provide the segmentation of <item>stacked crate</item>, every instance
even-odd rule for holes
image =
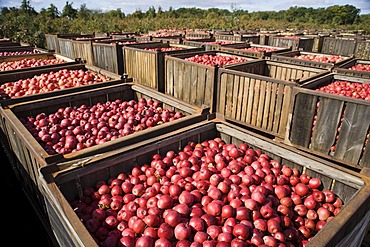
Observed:
[[[158,42],[160,43],[152,43],[134,44],[128,45],[123,47],[124,51],[124,61],[126,72],[128,76],[136,79],[138,83],[149,87],[157,90],[160,92],[164,92],[164,82],[165,70],[164,66],[165,62],[165,55],[187,53],[192,52],[203,51],[205,48],[200,48],[189,46],[183,45],[179,45],[164,43]],[[161,49],[174,49],[176,50],[162,51]]]
[[[225,52],[215,51],[204,51],[202,52],[197,52],[181,54],[166,55],[164,64],[166,72],[164,89],[166,94],[173,96],[182,100],[182,101],[197,105],[198,106],[206,105],[210,107],[211,111],[215,111],[216,104],[217,78],[219,67],[230,67],[235,65],[225,65],[221,66],[200,64],[192,61],[187,61],[187,59],[197,56],[215,56],[236,57],[250,61],[257,58],[243,56]]]

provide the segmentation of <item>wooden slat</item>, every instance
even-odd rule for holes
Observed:
[[[178,76],[174,78],[177,78],[178,84],[177,82],[178,88],[178,92],[177,97],[182,100],[184,99],[183,88],[183,84],[186,83],[183,79],[184,79],[185,63],[181,62],[182,63],[178,63],[176,74]]]
[[[165,62],[166,70],[165,88],[165,93],[169,95],[173,96],[174,90],[174,61],[166,58]]]
[[[190,86],[189,91],[190,97],[189,102],[196,105],[198,97],[200,98],[200,96],[198,96],[197,84],[199,80],[198,73],[198,66],[192,66],[191,69],[190,80],[189,82]]]
[[[269,113],[268,115],[269,117],[267,130],[273,131],[273,125],[275,120],[274,116],[276,104],[277,90],[277,83],[273,83],[272,85],[271,100]]]
[[[279,124],[279,128],[278,132],[281,137],[285,137],[284,136],[286,132],[288,121],[288,113],[290,109],[291,97],[292,92],[292,88],[289,86],[285,86],[284,89],[284,95],[282,108],[281,112],[281,116]]]
[[[257,116],[256,126],[258,127],[262,127],[262,124],[264,117],[266,114],[264,111],[265,101],[269,99],[267,98],[266,97],[266,81],[262,80],[261,83],[259,99],[258,105]]]
[[[217,111],[224,115],[226,115],[226,103],[227,105],[226,98],[226,89],[228,74],[226,73],[221,73],[220,76],[220,80],[218,90],[219,91],[218,96],[218,107]]]
[[[369,143],[367,143],[365,149],[363,153],[360,161],[359,164],[361,167],[365,167],[370,168],[370,148]]]
[[[228,73],[226,79],[227,77],[225,88],[226,86],[226,103],[225,108],[226,106],[225,113],[225,117],[232,118],[233,98],[233,90],[235,75]]]
[[[247,122],[247,118],[246,120],[247,114],[249,94],[250,82],[251,79],[247,77],[245,77],[244,80],[244,87],[243,100],[241,105],[242,109],[241,117],[241,121]]]
[[[290,140],[292,144],[298,145],[306,148],[309,147],[312,130],[312,125],[316,110],[317,100],[317,96],[313,95],[299,93],[295,96],[294,113],[292,117],[292,124],[290,136]]]
[[[257,117],[259,102],[261,90],[260,92],[261,82],[261,80],[257,79],[256,78],[254,91],[253,104],[252,117],[251,124],[254,126],[258,125],[257,124]]]
[[[261,127],[268,130],[267,125],[268,125],[268,121],[270,116],[269,113],[270,107],[271,93],[272,83],[267,81],[266,84],[266,98],[264,106],[264,116],[262,120],[262,125]]]
[[[185,68],[183,76],[183,95],[182,99],[186,102],[190,103],[190,94],[192,93],[191,86],[191,81],[192,65],[190,64],[185,64]]]
[[[274,116],[273,131],[274,133],[278,133],[278,129],[279,129],[281,115],[283,100],[284,90],[284,86],[283,84],[279,84],[277,88],[277,98],[275,110]]]
[[[197,66],[198,81],[197,82],[196,88],[197,94],[196,92],[197,97],[196,98],[195,105],[200,106],[204,103],[205,95],[206,75],[206,71],[203,67],[199,67]]]
[[[344,120],[342,124],[342,131],[340,132],[334,157],[347,161],[351,163],[357,164],[360,158],[367,133],[368,133],[370,122],[370,110],[369,106],[362,105],[350,103],[346,103],[346,110],[344,116]]]
[[[236,120],[241,121],[242,117],[241,119],[243,104],[244,99],[243,98],[244,91],[245,79],[247,78],[243,77],[240,77],[239,85],[239,89],[237,99],[237,106],[238,106],[235,118]]]
[[[311,148],[316,151],[318,151],[327,154],[330,152],[330,147],[334,144],[337,132],[337,128],[338,128],[343,108],[343,101],[335,100],[329,98],[321,97],[320,100],[320,105],[318,109],[316,124],[312,136]]]
[[[239,108],[238,101],[238,94],[240,82],[240,76],[236,75],[235,74],[234,79],[232,83],[233,84],[232,99],[232,108],[231,117],[232,119],[236,119],[236,117],[237,109]]]
[[[252,121],[252,117],[253,105],[255,94],[255,81],[257,81],[253,78],[250,79],[249,91],[249,95],[247,100],[248,102],[247,106],[247,110],[246,123],[251,123]]]
[[[208,68],[205,70],[206,78],[206,84],[205,91],[204,104],[205,104],[211,107],[211,110],[214,111],[214,107],[215,107],[213,104],[214,97],[213,96],[215,88],[215,82],[216,78],[215,77],[217,74],[217,68],[215,67],[211,67],[213,68]]]

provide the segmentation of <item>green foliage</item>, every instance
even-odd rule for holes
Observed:
[[[40,47],[45,47],[45,33],[82,33],[122,31],[147,32],[148,30],[197,28],[212,29],[238,29],[245,30],[289,28],[298,29],[336,29],[359,30],[370,33],[370,14],[360,16],[360,10],[351,5],[336,5],[325,8],[310,8],[293,6],[286,10],[249,12],[239,8],[235,5],[231,4],[231,10],[214,8],[205,9],[195,8],[182,8],[174,9],[170,7],[166,12],[160,7],[156,8],[152,5],[146,12],[139,9],[127,15],[120,9],[105,11],[89,9],[85,3],[77,9],[73,7],[73,3],[67,1],[61,12],[53,4],[37,13],[27,0],[22,0],[20,7],[0,8],[0,36],[8,37],[16,41],[22,41]]]

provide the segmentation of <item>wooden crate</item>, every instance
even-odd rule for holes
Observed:
[[[246,126],[276,137],[283,139],[285,135],[289,116],[288,114],[291,98],[293,88],[296,84],[288,81],[276,79],[269,77],[256,74],[261,73],[264,66],[258,66],[259,62],[255,62],[245,66],[249,73],[238,71],[232,68],[226,69],[219,69],[218,73],[216,105],[216,111],[224,116],[226,120]]]
[[[286,36],[272,36],[270,37],[269,38],[268,45],[278,47],[291,47],[293,51],[294,50],[311,51],[312,51],[312,47],[314,43],[313,38],[309,38],[297,36],[288,37]]]
[[[165,93],[186,102],[199,106],[205,105],[210,106],[211,112],[215,111],[215,105],[217,89],[216,90],[218,66],[203,65],[195,62],[187,61],[184,59],[197,55],[205,55],[203,54],[215,55],[236,56],[247,57],[224,52],[212,51],[205,51],[201,52],[196,52],[184,54],[165,55]],[[253,60],[256,58],[247,58]]]
[[[117,74],[121,75],[126,74],[124,59],[124,46],[133,42],[138,43],[134,38],[125,38],[127,39],[107,40],[101,40],[97,42],[93,42],[93,49],[94,65]]]
[[[121,46],[116,43],[108,43],[110,44],[102,43],[94,43],[96,42],[92,43],[93,50],[94,66],[105,69],[106,70],[121,75],[124,73],[123,59],[122,46]]]
[[[286,142],[305,151],[315,154],[356,170],[360,170],[364,167],[370,167],[370,149],[366,143],[369,137],[370,119],[370,102],[365,100],[358,99],[316,91],[315,89],[328,84],[336,80],[355,82],[360,82],[369,84],[370,80],[339,75],[331,73],[320,78],[315,79],[299,88],[295,88],[292,94],[294,101],[290,110],[291,122],[287,130]],[[337,146],[334,151],[332,146]]]
[[[290,51],[288,52],[284,52],[276,54],[272,54],[271,56],[271,60],[275,61],[304,66],[315,68],[319,68],[326,69],[330,70],[343,64],[350,61],[353,58],[349,57],[343,56],[344,59],[342,61],[335,63],[329,63],[319,62],[301,59],[295,58],[293,57],[303,55],[324,56],[331,56],[330,54],[318,53],[309,52],[297,51]]]
[[[68,38],[58,38],[58,40],[60,52],[61,55],[71,58],[75,58],[74,57],[73,40]]]
[[[59,44],[59,38],[63,38],[70,39],[78,37],[84,37],[88,38],[88,37],[92,38],[93,36],[94,35],[86,34],[85,35],[79,34],[45,34],[46,42],[46,46],[48,50],[52,50],[56,52],[56,53],[60,53],[61,52]]]
[[[237,41],[241,42],[248,42],[252,43],[259,44],[259,35],[252,35],[234,34],[215,34],[214,36],[216,39],[217,40]]]
[[[370,40],[360,40],[362,41],[357,41],[356,47],[355,49],[354,56],[357,60],[358,59],[370,60]]]
[[[81,62],[79,61],[74,59],[68,58],[58,54],[48,52],[50,53],[40,53],[15,56],[4,57],[0,57],[0,63],[5,62],[17,61],[25,59],[47,59],[45,60],[54,59],[60,59],[64,61],[66,62],[64,62],[59,64],[47,65],[35,67],[29,67],[13,70],[0,71],[0,75],[4,74],[24,72],[24,71],[41,69],[45,68],[63,66],[75,64]]]
[[[296,85],[301,85],[308,82],[314,78],[320,77],[324,75],[329,73],[329,71],[324,69],[314,68],[285,63],[268,60],[263,59],[263,60],[250,61],[250,62],[244,64],[231,66],[229,69],[268,77],[279,80],[287,81],[296,83]]]
[[[60,95],[73,93],[78,92],[83,92],[87,90],[98,88],[106,86],[119,84],[127,82],[132,82],[132,78],[124,78],[118,75],[112,73],[93,66],[88,66],[83,64],[73,63],[75,64],[49,66],[41,69],[27,70],[19,72],[17,71],[14,72],[0,73],[0,84],[3,84],[7,82],[16,81],[22,79],[31,78],[34,76],[53,71],[55,72],[64,69],[77,70],[81,69],[87,71],[92,71],[106,76],[111,79],[108,81],[90,85],[86,85],[78,87],[70,88],[48,92],[32,95],[24,96],[16,98],[2,97],[0,99],[0,108],[6,108],[10,105],[26,102],[29,102],[50,97],[51,98],[56,97]],[[0,128],[3,133],[7,132],[6,129],[2,114],[0,113],[1,120],[0,121]],[[7,133],[6,135],[9,140]],[[9,144],[11,142],[8,140]]]
[[[275,47],[250,43],[237,43],[235,44],[223,45],[218,47],[218,50],[242,55],[246,55],[246,56],[259,58],[264,59],[269,59],[273,53],[277,53],[286,52],[292,50],[289,48]],[[246,48],[251,48],[249,47],[262,48],[270,48],[277,49],[274,51],[250,51],[243,49]]]
[[[329,37],[329,34],[317,34],[313,35],[307,34],[308,35],[304,35],[304,37],[313,38],[313,45],[311,50],[307,50],[310,52],[315,52],[319,53],[322,52],[323,42],[324,44],[324,39],[325,37]]]
[[[38,48],[31,46],[13,46],[11,47],[0,47],[0,52],[19,52],[30,51],[28,52],[35,51],[37,53],[47,53],[48,51],[44,49]],[[10,56],[0,56],[0,58],[3,58],[8,57]]]
[[[195,47],[200,47],[204,48],[205,51],[212,51],[217,50],[220,41],[217,41],[217,43],[215,38],[207,38],[205,39],[192,39],[194,40],[188,39],[183,41],[183,44]]]
[[[336,68],[331,72],[343,75],[357,77],[366,79],[370,79],[370,71],[362,71],[350,69],[352,66],[359,65],[366,65],[370,66],[370,60],[368,60],[354,59],[342,65],[337,68]]]
[[[324,188],[333,190],[344,202],[343,210],[330,221],[315,235],[307,246],[334,246],[350,233],[370,209],[370,197],[369,178],[346,169],[342,169],[333,164],[285,145],[274,142],[268,139],[220,120],[212,120],[189,126],[147,142],[135,144],[136,150],[127,150],[123,149],[110,156],[102,156],[91,160],[85,166],[64,173],[56,174],[54,180],[50,183],[41,178],[42,183],[52,227],[60,242],[61,246],[97,246],[89,232],[70,205],[71,201],[80,199],[83,193],[83,189],[94,185],[98,180],[106,180],[123,172],[129,173],[135,165],[140,166],[150,161],[153,154],[158,153],[164,155],[168,150],[180,151],[189,141],[200,142],[220,136],[227,143],[239,144],[243,142],[249,143],[253,147],[261,150],[280,162],[311,176],[320,178],[323,182]],[[360,236],[362,232],[354,232]]]
[[[354,53],[356,48],[357,40],[358,39],[348,38],[341,38],[329,37],[325,37],[324,39],[322,48],[321,52],[327,54],[339,55],[348,56],[352,56]]]
[[[159,43],[132,44],[123,47],[124,51],[124,62],[127,73],[129,77],[136,79],[138,83],[155,89],[160,92],[164,92],[165,68],[165,55],[168,54],[169,55],[178,54],[201,51],[204,51],[204,48],[199,48],[191,46],[170,44],[158,42]],[[145,50],[145,48],[167,48],[170,47],[179,47],[184,49],[164,52],[159,51]]]
[[[67,162],[83,164],[93,157],[98,156],[104,153],[108,153],[120,148],[151,138],[206,119],[208,114],[209,109],[205,107],[201,108],[180,101],[172,97],[143,86],[131,83],[120,84],[79,92],[48,98],[11,105],[5,108],[0,108],[1,115],[5,130],[9,140],[11,149],[19,160],[21,165],[29,174],[34,184],[39,185],[39,169],[43,167],[45,172],[44,176],[62,168],[58,164],[62,162]],[[180,111],[185,115],[182,118],[133,133],[102,144],[97,145],[64,155],[60,154],[49,154],[32,135],[21,122],[20,118],[30,116],[35,116],[40,113],[50,114],[55,112],[61,107],[86,105],[90,106],[100,102],[103,103],[120,99],[125,101],[136,100],[143,97],[149,100],[149,98],[160,101],[164,108]]]
[[[94,64],[93,45],[92,46],[93,40],[89,39],[90,40],[72,40],[73,55],[72,58],[78,58],[88,65],[92,65]]]
[[[16,46],[20,46],[22,45],[18,42],[8,41],[0,41],[0,47],[9,47]]]
[[[206,39],[214,37],[212,36],[214,35],[210,32],[204,32],[190,31],[186,31],[185,35],[185,39]]]
[[[157,42],[167,43],[172,44],[182,44],[183,40],[183,39],[182,35],[176,35],[172,36],[157,37],[153,36],[152,38],[152,41]]]
[[[3,74],[0,74],[0,84],[3,84],[7,82],[11,82],[23,79],[31,78],[37,75],[45,73],[55,72],[63,69],[76,70],[81,69],[87,71],[87,70],[107,76],[110,80],[108,81],[94,84],[77,87],[70,88],[37,94],[33,95],[29,95],[15,98],[11,98],[7,97],[0,98],[0,105],[5,106],[22,102],[57,96],[61,94],[65,94],[77,92],[101,87],[106,85],[110,85],[119,84],[128,81],[132,81],[132,79],[124,78],[121,76],[102,69],[98,68],[94,66],[90,66],[83,64],[72,64],[70,65],[63,65],[44,68],[19,72],[11,72]]]

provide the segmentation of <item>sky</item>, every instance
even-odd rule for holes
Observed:
[[[163,10],[167,10],[171,7],[175,9],[183,7],[195,7],[205,9],[210,8],[229,9],[227,10],[237,9],[248,10],[249,12],[260,11],[274,11],[285,10],[292,6],[317,8],[326,7],[334,5],[341,5],[350,4],[361,10],[360,14],[370,14],[370,0],[294,0],[266,0],[262,1],[250,0],[217,0],[207,1],[191,0],[187,1],[181,0],[160,0],[140,1],[124,0],[126,1],[108,0],[70,0],[68,1],[75,9],[79,9],[82,4],[86,4],[88,9],[92,9],[105,11],[112,10],[119,8],[126,14],[130,14],[137,10],[147,11],[153,5],[156,9],[160,6]],[[42,8],[48,8],[52,2],[61,12],[67,1],[31,0],[30,3],[33,8],[38,12]],[[22,1],[20,0],[0,0],[0,7],[19,7]]]

